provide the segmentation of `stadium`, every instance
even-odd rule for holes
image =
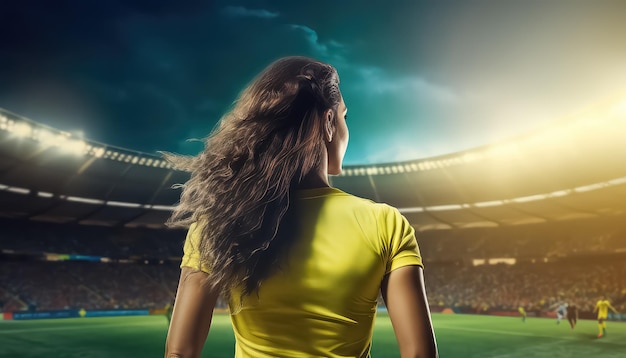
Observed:
[[[346,167],[341,175],[332,177],[332,185],[352,194],[398,207],[415,228],[424,260],[427,291],[442,357],[519,357],[528,355],[558,357],[601,355],[608,357],[623,356],[626,310],[626,104],[618,99],[590,108],[531,133],[508,140],[450,154],[404,162]],[[190,174],[175,170],[159,156],[91,141],[44,125],[5,110],[0,110],[0,267],[0,303],[4,321],[0,325],[0,356],[38,357],[49,356],[69,357],[148,356],[161,355],[168,325],[163,312],[175,295],[185,232],[163,226],[180,194],[175,185],[185,182]],[[202,356],[232,356],[234,340],[228,324],[228,314],[218,315],[209,337],[211,349]],[[381,306],[372,351],[374,357],[399,357],[391,326]],[[610,314],[609,336],[597,341],[593,309],[601,295],[606,295],[620,314]],[[564,301],[579,306],[581,322],[574,332],[567,324],[555,325],[554,306]],[[530,318],[523,324],[517,309],[524,306]]]

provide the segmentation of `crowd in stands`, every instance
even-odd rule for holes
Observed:
[[[155,258],[161,258],[180,257],[182,253],[182,245],[186,234],[184,230],[164,230],[141,228],[119,228],[99,226],[90,226],[74,224],[61,224],[30,221],[23,221],[0,219],[0,249],[26,253],[46,253],[90,255],[118,258],[136,257]]]
[[[472,229],[424,232],[417,235],[425,262],[427,293],[432,306],[459,308],[465,312],[483,312],[493,310],[515,311],[521,305],[528,311],[548,311],[561,302],[575,303],[582,311],[591,311],[601,295],[606,295],[620,312],[626,312],[626,251],[626,224],[599,219],[595,221],[575,221],[494,229]],[[140,309],[163,308],[173,300],[178,282],[180,258],[184,232],[140,229],[120,229],[80,226],[49,226],[54,224],[10,224],[0,232],[0,248],[6,252],[0,258],[0,311],[76,309]],[[137,259],[133,263],[68,261],[54,262],[7,254],[7,250],[32,253],[50,252],[117,257],[160,257],[168,259],[146,263]],[[473,258],[518,258],[517,264],[473,265]]]
[[[83,309],[87,310],[100,309],[139,309],[162,308],[167,304],[172,302],[178,281],[178,266],[173,264],[151,265],[132,263],[112,263],[69,261],[57,262],[35,261],[0,261],[0,302],[4,303],[3,311]]]
[[[484,265],[476,266],[461,264],[432,264],[426,266],[425,271],[428,297],[432,306],[458,308],[465,312],[479,313],[490,310],[514,311],[521,305],[528,311],[548,311],[562,302],[575,303],[581,310],[592,311],[595,303],[602,295],[607,295],[619,312],[626,312],[626,260],[619,260],[596,262],[562,262]],[[178,282],[179,269],[175,263],[153,264],[125,263],[21,261],[0,261],[0,310],[8,311],[76,309],[159,309],[172,302]]]
[[[581,311],[592,312],[598,299],[605,295],[613,302],[616,309],[621,312],[626,312],[626,265],[625,256],[615,258],[597,258],[591,261],[562,261],[543,263],[525,263],[512,265],[504,264],[472,266],[468,265],[433,265],[425,269],[427,291],[431,305],[443,307],[458,307],[464,312],[480,313],[486,311],[516,311],[520,305],[528,311],[546,312],[552,310],[561,303],[575,304]]]
[[[626,216],[621,216],[551,222],[518,226],[506,226],[491,228],[474,228],[447,230],[435,230],[422,232],[417,234],[421,252],[426,261],[459,260],[468,260],[480,258],[512,258],[523,259],[553,257],[561,257],[620,252],[626,252]]]

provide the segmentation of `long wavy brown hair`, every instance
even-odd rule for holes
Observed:
[[[336,113],[341,97],[337,72],[332,66],[306,57],[286,57],[273,62],[243,90],[229,112],[223,116],[218,125],[205,141],[205,148],[197,157],[186,157],[165,153],[165,157],[177,168],[191,172],[191,178],[183,185],[180,200],[167,224],[172,227],[187,227],[196,221],[200,232],[199,252],[201,264],[211,269],[206,282],[219,290],[227,300],[233,287],[241,287],[242,297],[256,291],[278,265],[280,256],[290,243],[295,224],[295,208],[291,200],[294,191],[305,176],[320,168],[324,143],[323,113],[331,108]]]

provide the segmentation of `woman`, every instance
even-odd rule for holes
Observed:
[[[328,175],[340,174],[348,141],[347,110],[340,91],[338,75],[332,66],[305,57],[287,57],[272,63],[243,91],[233,107],[206,141],[205,150],[195,158],[168,157],[178,167],[192,172],[191,179],[184,185],[180,202],[169,221],[172,226],[189,226],[175,305],[166,345],[166,357],[199,357],[210,328],[214,306],[219,295],[228,301],[236,340],[235,357],[369,357],[378,292],[382,292],[403,357],[435,357],[437,352],[424,286],[421,259],[412,227],[395,208],[352,196],[329,186]]]

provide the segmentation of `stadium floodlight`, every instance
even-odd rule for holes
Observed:
[[[44,145],[53,145],[55,141],[55,139],[57,135],[54,133],[50,131],[45,129],[39,128],[36,132],[35,137],[38,141]]]
[[[136,208],[142,207],[141,206],[141,204],[137,203],[125,202],[113,201],[109,201],[105,203],[107,204],[106,205],[121,207]]]
[[[577,192],[583,192],[595,190],[603,188],[607,186],[608,186],[608,184],[604,182],[603,183],[599,183],[583,186],[578,187],[574,188],[574,191]]]
[[[474,203],[473,205],[476,207],[483,207],[500,206],[505,204],[505,202],[501,200],[497,200],[493,201],[490,201]]]
[[[407,208],[399,208],[398,210],[402,213],[413,213],[424,212],[424,208],[422,207],[411,207]]]
[[[102,157],[105,152],[104,148],[102,147],[98,147],[100,148],[94,148],[94,156],[100,158]]]
[[[26,195],[30,193],[30,189],[8,186],[5,190],[13,193]]]
[[[474,266],[478,266],[486,264],[486,260],[484,259],[473,259],[472,261],[472,265]]]
[[[47,192],[43,192],[39,191],[41,192],[37,192],[37,196],[46,198],[50,198],[54,196],[54,194]]]
[[[174,206],[160,205],[151,205],[150,208],[154,210],[167,211],[172,211],[174,210]]]
[[[520,203],[534,201],[546,199],[548,196],[545,194],[540,194],[538,195],[532,195],[530,196],[520,197],[512,199],[513,202]]]
[[[32,127],[30,124],[23,122],[19,123],[18,123],[13,126],[11,132],[17,136],[20,137],[27,137],[31,136],[32,132]]]
[[[491,258],[486,262],[491,265],[502,264],[513,265],[517,262],[516,258]]]
[[[609,184],[612,185],[618,185],[626,183],[626,177],[621,177],[623,178],[619,178],[608,181]]]
[[[72,154],[76,155],[80,155],[85,154],[86,144],[83,140],[77,140],[69,139],[62,142],[63,144],[59,146],[63,150]]]
[[[569,195],[571,192],[571,190],[567,189],[569,190],[561,190],[553,192],[548,195],[550,197],[559,197]]]
[[[59,147],[64,149],[65,146],[68,141],[68,138],[65,136],[61,134],[57,134],[59,135],[54,135],[51,139],[49,143],[50,145]]]
[[[466,163],[472,162],[480,159],[483,157],[482,153],[474,152],[468,152],[462,156],[462,160]]]
[[[133,156],[132,161],[131,160],[132,164],[137,164],[139,160],[140,159],[136,156]]]
[[[67,196],[66,199],[67,201],[78,202],[83,203],[100,205],[104,204],[104,201],[102,200],[87,198],[71,196]]]
[[[426,211],[444,211],[455,210],[459,210],[463,208],[463,206],[458,204],[455,204],[451,205],[444,205],[425,207]]]

